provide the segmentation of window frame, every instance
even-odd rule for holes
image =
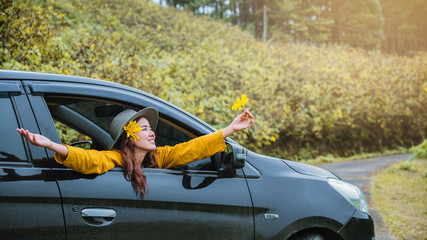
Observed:
[[[32,101],[36,99],[44,103],[44,112],[50,113],[45,117],[50,118],[51,126],[42,130],[42,134],[59,143],[60,143],[59,135],[57,131],[44,97],[68,97],[82,99],[90,99],[98,101],[104,101],[111,102],[115,104],[119,104],[136,109],[140,109],[143,107],[155,107],[159,112],[160,118],[165,122],[171,124],[170,126],[176,129],[183,129],[195,137],[211,133],[215,131],[215,129],[184,111],[162,100],[150,95],[140,92],[129,91],[128,89],[113,88],[109,86],[95,86],[86,84],[69,82],[57,82],[25,81],[24,83],[31,93],[29,97]],[[200,170],[200,172],[209,172],[209,174],[218,174],[218,170],[214,170],[215,164],[212,165],[212,170]],[[53,153],[48,153],[51,160],[51,164],[55,167],[64,167],[56,163],[53,159]],[[212,163],[215,161],[215,155],[209,158]],[[190,169],[178,169],[182,171],[194,171]],[[37,115],[44,115],[39,111],[35,111]],[[155,169],[160,171],[165,169]],[[46,130],[47,134],[43,134]],[[85,134],[91,137],[89,134]]]
[[[47,94],[72,95],[78,95],[82,96],[95,97],[100,99],[111,100],[115,102],[121,102],[127,105],[132,106],[138,109],[140,106],[156,108],[159,113],[160,117],[172,121],[175,119],[180,122],[177,124],[187,129],[199,136],[214,132],[216,129],[185,111],[177,107],[172,104],[150,94],[123,85],[106,82],[102,85],[99,81],[87,82],[89,83],[66,81],[41,81],[34,80],[30,81],[24,81],[24,84],[34,96]]]
[[[25,91],[21,81],[19,80],[2,80],[0,83],[1,88],[0,93],[8,96],[3,96],[11,101],[12,106],[18,127],[26,129],[33,133],[40,133],[36,120],[29,102],[25,93]],[[46,159],[46,153],[45,149],[35,146],[31,144],[21,135],[20,137],[22,141],[26,157],[26,160],[21,162],[11,161],[2,161],[2,164],[7,164],[26,167],[32,166],[46,168],[51,167]],[[20,134],[17,131],[16,134]]]

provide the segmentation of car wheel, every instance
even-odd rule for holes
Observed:
[[[306,233],[297,234],[297,235],[292,237],[291,240],[327,240],[321,234],[309,232],[304,232]]]

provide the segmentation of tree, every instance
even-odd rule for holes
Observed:
[[[251,21],[251,17],[250,10],[251,0],[240,0],[239,3],[239,21],[242,28],[246,29]]]
[[[415,0],[411,1],[399,0],[382,0],[381,2],[383,9],[383,13],[385,20],[385,24],[384,28],[386,39],[383,49],[387,52],[400,54],[401,55],[409,52],[421,50],[427,51],[427,2],[423,0]]]
[[[350,1],[340,0],[333,0],[333,16],[335,23],[335,31],[334,40],[339,43],[345,43],[355,47],[359,47],[367,49],[378,49],[382,44],[385,39],[383,28],[384,24],[384,20],[381,7],[379,0],[354,0]]]
[[[331,36],[331,29],[333,22],[329,15],[324,13],[329,9],[324,5],[324,1],[320,0],[278,0],[280,1],[273,2],[269,13],[269,24],[271,27],[270,35],[274,38],[278,38],[286,40],[307,42],[312,43],[316,43],[327,42]]]
[[[266,3],[265,0],[253,0],[252,4],[253,4],[254,25],[255,36],[256,38],[260,38],[262,37],[263,27],[263,8]]]

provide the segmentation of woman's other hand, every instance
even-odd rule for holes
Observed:
[[[68,156],[68,148],[65,146],[61,144],[56,143],[52,141],[48,138],[44,136],[37,134],[32,133],[22,128],[16,130],[23,136],[32,144],[36,146],[39,146],[47,148],[53,151],[58,154],[62,157],[64,157],[64,158]]]
[[[52,145],[52,141],[46,137],[45,137],[41,135],[32,133],[27,130],[20,128],[22,129],[17,129],[18,132],[27,139],[30,143],[34,145],[48,148]]]

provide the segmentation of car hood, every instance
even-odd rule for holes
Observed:
[[[297,172],[301,174],[313,176],[328,178],[332,178],[339,179],[339,177],[327,170],[318,167],[292,161],[286,160],[281,160],[292,169]]]

